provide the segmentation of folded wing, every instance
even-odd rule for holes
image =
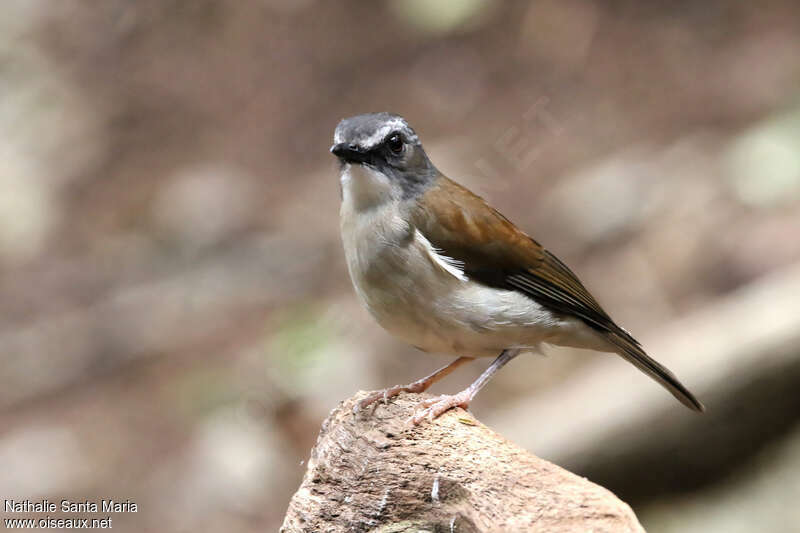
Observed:
[[[579,318],[589,326],[602,334],[618,349],[618,353],[661,384],[686,406],[700,412],[704,408],[670,371],[648,356],[636,340],[613,321],[570,269],[533,239],[520,230],[478,196],[444,176],[440,176],[433,185],[421,198],[412,214],[412,222],[431,244],[449,257],[463,265],[464,275],[469,279],[492,287],[519,291],[556,312]]]

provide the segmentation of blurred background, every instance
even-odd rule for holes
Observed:
[[[563,349],[517,359],[477,399],[472,409],[482,421],[535,453],[604,485],[629,502],[648,531],[788,531],[800,525],[800,275],[800,4],[790,0],[756,2],[596,0],[299,1],[111,0],[102,2],[6,0],[0,4],[0,450],[0,494],[15,499],[131,499],[140,512],[113,515],[116,531],[275,531],[298,484],[322,420],[338,402],[356,392],[410,381],[449,361],[395,342],[361,309],[350,286],[339,241],[337,165],[328,151],[337,120],[355,113],[386,110],[401,113],[415,126],[436,166],[487,199],[571,266],[609,312],[705,402],[709,412],[698,417],[620,358]],[[488,359],[463,369],[433,390],[454,393],[483,371]]]

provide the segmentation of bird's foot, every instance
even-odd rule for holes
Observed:
[[[445,412],[455,407],[460,407],[467,409],[472,398],[471,389],[466,389],[454,395],[443,395],[425,400],[420,404],[423,408],[416,413],[410,420],[414,425],[419,425],[426,417],[431,421],[438,417]]]
[[[403,392],[410,392],[415,393],[422,392],[427,389],[427,384],[422,380],[406,385],[398,385],[374,392],[356,404],[353,410],[356,413],[368,407],[381,399],[384,404],[388,403],[389,398],[396,396]]]

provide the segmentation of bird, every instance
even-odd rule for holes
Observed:
[[[389,333],[422,351],[457,356],[453,362],[414,382],[374,392],[356,404],[355,411],[405,392],[422,392],[460,366],[478,358],[496,358],[470,386],[455,394],[438,396],[424,400],[410,421],[415,424],[434,419],[454,407],[466,408],[496,372],[522,352],[537,352],[545,344],[616,353],[657,382],[688,408],[701,413],[705,408],[671,371],[649,356],[638,341],[610,317],[575,274],[559,259],[476,194],[442,174],[430,160],[415,130],[398,113],[365,113],[340,120],[336,127],[330,152],[339,159],[340,203],[340,231],[348,271],[357,296],[372,316]]]

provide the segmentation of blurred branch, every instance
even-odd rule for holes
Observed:
[[[793,429],[800,418],[800,397],[796,394],[800,371],[800,264],[763,278],[660,329],[655,337],[642,339],[648,352],[671,368],[705,404],[708,411],[700,417],[687,411],[659,388],[615,358],[598,359],[567,382],[505,410],[492,425],[523,445],[611,488],[631,502],[658,499],[670,492],[681,493],[725,477],[765,445]],[[531,419],[549,432],[531,432],[527,426]]]
[[[382,532],[439,531],[479,532],[498,531],[528,531],[551,532],[582,531],[609,532],[643,531],[630,507],[605,489],[528,453],[489,429],[460,408],[450,411],[435,421],[415,427],[408,422],[423,395],[402,395],[372,412],[352,413],[353,404],[365,394],[360,393],[339,405],[324,423],[301,486],[292,499],[281,532],[318,531],[378,531]]]

